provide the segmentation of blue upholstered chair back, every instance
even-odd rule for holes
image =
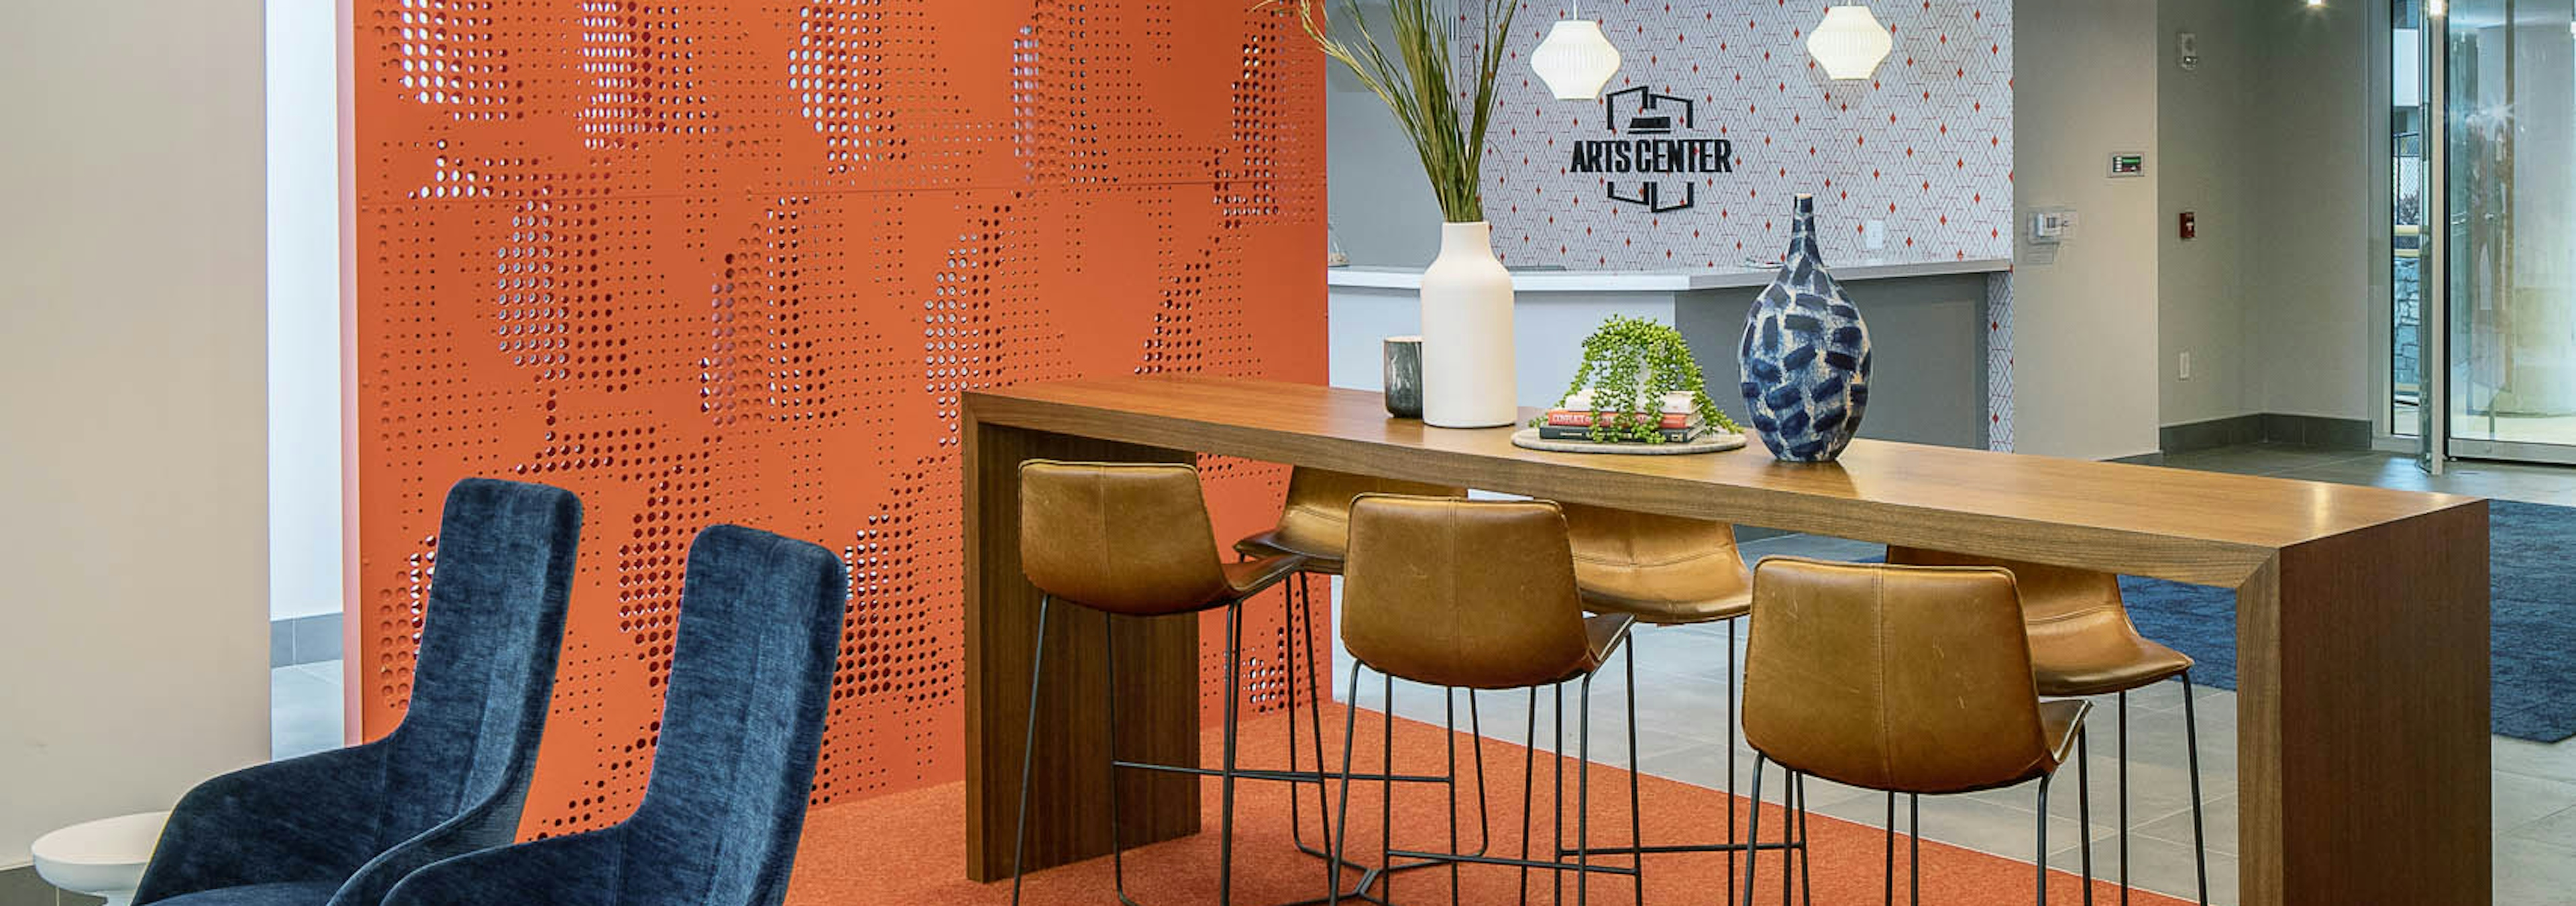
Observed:
[[[719,525],[702,531],[690,548],[674,660],[644,803],[620,831],[627,836],[621,903],[772,904],[781,902],[811,790],[844,621],[847,582],[844,563],[823,547],[737,526]]]
[[[408,708],[400,725],[384,740],[388,785],[396,794],[383,798],[382,842],[389,845],[412,837],[493,796],[507,796],[513,816],[524,797],[547,713],[561,644],[580,525],[580,504],[573,494],[553,487],[469,478],[452,487],[444,511]]]
[[[533,770],[562,639],[581,520],[580,502],[569,492],[539,485],[470,479],[453,486],[445,504],[406,714],[394,732],[375,742],[247,768],[203,782],[178,803],[143,879],[137,902],[218,902],[235,906],[330,899],[333,906],[376,906],[385,893],[420,866],[512,842]]]

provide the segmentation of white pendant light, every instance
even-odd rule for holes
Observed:
[[[1556,98],[1563,100],[1594,100],[1621,66],[1621,55],[1609,41],[1597,22],[1579,19],[1579,5],[1574,8],[1575,18],[1557,22],[1543,41],[1531,54],[1531,65]]]
[[[1862,5],[1830,6],[1821,22],[1810,34],[1807,44],[1810,54],[1832,80],[1870,79],[1879,63],[1892,51],[1892,35],[1877,21],[1869,8]]]

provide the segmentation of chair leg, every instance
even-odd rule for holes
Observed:
[[[1325,864],[1328,880],[1327,906],[1337,906],[1342,897],[1339,878],[1348,840],[1348,811],[1352,772],[1352,758],[1356,748],[1357,685],[1361,666],[1355,661],[1350,672],[1350,684],[1354,700],[1346,711],[1346,723],[1344,741],[1345,757],[1340,776],[1339,805],[1334,819],[1326,827],[1327,836],[1331,838],[1332,854]],[[1361,889],[1357,895],[1365,895],[1367,890]]]
[[[1449,853],[1459,854],[1457,762],[1455,688],[1444,686],[1444,741],[1446,745],[1447,776],[1450,781],[1446,784],[1449,833]],[[1450,875],[1452,906],[1458,906],[1460,898],[1459,887],[1460,873],[1458,861],[1451,861],[1448,865]]]
[[[1528,902],[1528,889],[1530,869],[1528,862],[1530,854],[1535,780],[1536,721],[1537,687],[1529,689],[1528,704],[1526,710],[1523,821],[1520,830],[1521,847],[1519,857],[1523,864],[1519,867],[1520,892],[1518,902],[1525,906]]]
[[[1124,839],[1122,828],[1119,789],[1120,778],[1115,751],[1110,756],[1110,782],[1108,815],[1112,845],[1113,888],[1118,901],[1124,906],[1138,906],[1124,891],[1123,855]],[[1117,651],[1115,643],[1115,632],[1103,632],[1106,674],[1112,677],[1117,676]],[[1106,723],[1110,731],[1109,738],[1115,739],[1118,724],[1116,695],[1113,688],[1105,697]]]
[[[2120,858],[2120,906],[2129,906],[2131,886],[2130,881],[2129,763],[2128,748],[2130,737],[2128,692],[2124,690],[2117,694],[2117,704],[2119,728],[2117,746],[2116,781],[2118,804],[2118,850]]]
[[[1726,648],[1727,673],[1726,730],[1726,806],[1727,844],[1739,843],[1737,823],[1736,774],[1738,764],[1737,741],[1737,708],[1736,693],[1738,681],[1736,645],[1738,620],[1726,620],[1728,642]],[[1727,851],[1727,902],[1734,899],[1737,852],[1731,849]]]
[[[1031,781],[1039,698],[1043,673],[1046,631],[1052,597],[1041,595],[1036,635],[1033,645],[1029,704],[1024,741],[1022,774],[1018,806],[1017,830],[1015,838],[1012,900],[1014,906],[1019,903],[1022,884],[1026,835],[1026,818]]]
[[[2093,848],[2091,843],[2089,761],[2089,732],[2085,727],[2078,726],[2079,828],[2079,845],[2084,886],[2081,895],[2084,906],[2092,906],[2094,901],[2093,880]]]
[[[2209,904],[2208,869],[2200,772],[2199,768],[2195,693],[2187,670],[2180,675],[2183,688],[2185,706],[2187,754],[2191,792],[2194,829],[2198,903],[2202,906]]]
[[[2046,906],[2048,897],[2047,870],[2048,856],[2047,829],[2049,813],[2048,804],[2049,787],[2052,776],[2044,776],[2040,779],[2038,788],[2036,848],[2037,882],[2037,906]]]
[[[1395,771],[1392,740],[1395,727],[1393,720],[1393,674],[1382,674],[1383,681],[1382,702],[1382,760],[1379,773],[1382,778],[1381,819],[1381,851],[1380,866],[1392,866],[1392,837],[1394,830],[1392,819],[1392,803]],[[1384,900],[1392,901],[1393,872],[1382,872]]]
[[[1231,891],[1235,793],[1238,767],[1239,709],[1241,694],[1241,634],[1243,602],[1238,599],[1228,606],[1228,638],[1226,650],[1227,662],[1222,756],[1219,897],[1219,906],[1230,906]]]
[[[1809,857],[1810,852],[1808,823],[1809,803],[1807,788],[1807,775],[1802,773],[1797,776],[1795,785],[1799,799],[1796,828],[1798,844],[1796,852],[1799,866],[1800,890],[1800,902],[1806,906],[1812,906],[1812,872]]]
[[[1588,805],[1590,695],[1592,675],[1588,673],[1582,679],[1579,689],[1578,737],[1577,870],[1577,906],[1587,906],[1589,870]]]
[[[1554,739],[1551,750],[1553,779],[1552,786],[1553,823],[1552,838],[1554,856],[1551,861],[1559,865],[1550,875],[1552,886],[1551,903],[1562,904],[1563,882],[1564,825],[1563,790],[1564,759],[1562,752],[1564,740],[1564,690],[1561,682],[1551,688],[1552,715],[1555,725]]]
[[[1920,906],[1920,840],[1921,842],[1919,794],[1908,794],[1909,810],[1908,830],[1909,834],[1909,906]]]
[[[1884,881],[1883,906],[1893,906],[1894,878],[1894,858],[1896,846],[1896,793],[1890,791],[1886,796],[1885,825],[1885,850],[1883,871]]]
[[[1631,845],[1639,849],[1633,862],[1637,873],[1633,880],[1635,906],[1644,906],[1643,883],[1646,844],[1642,836],[1641,773],[1637,729],[1635,645],[1626,646],[1625,656],[1626,676],[1626,723],[1628,730],[1629,780],[1631,799],[1630,807],[1632,828]]]
[[[1759,832],[1761,783],[1767,756],[1758,753],[1753,765],[1751,781],[1751,793],[1753,805],[1748,820],[1747,841],[1758,844]],[[1742,906],[1753,906],[1758,859],[1758,853],[1749,853],[1745,859]]]

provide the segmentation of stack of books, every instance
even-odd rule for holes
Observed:
[[[1592,431],[1596,424],[1607,426],[1617,417],[1616,413],[1598,411],[1593,405],[1590,391],[1585,391],[1569,397],[1559,407],[1548,410],[1538,430],[1542,440],[1594,441]],[[1705,420],[1696,410],[1693,395],[1687,392],[1674,392],[1666,395],[1655,418],[1658,432],[1666,443],[1686,443],[1698,439],[1707,432]],[[1634,438],[1612,434],[1612,441],[1641,442]],[[1646,416],[1640,412],[1633,421],[1642,421]]]

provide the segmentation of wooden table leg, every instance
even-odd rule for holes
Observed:
[[[1109,854],[1110,758],[1195,767],[1199,749],[1198,621],[1191,617],[1109,620],[1100,613],[1059,603],[1050,614],[1028,810],[1026,869],[1032,871]],[[979,882],[1008,879],[1012,870],[1039,596],[1022,575],[1019,553],[1019,464],[1026,460],[1191,462],[1194,454],[978,423],[970,413],[962,429],[966,634],[967,822],[968,877]],[[1195,834],[1199,825],[1198,782],[1192,776],[1122,770],[1119,806],[1123,836],[1128,847]],[[1105,641],[1115,633],[1119,676],[1109,677]],[[1114,682],[1119,727],[1108,727],[1107,706]]]
[[[2241,901],[2247,906],[2388,904],[2489,904],[2491,898],[2488,506],[2482,501],[2287,549],[2239,588],[2239,731]]]

